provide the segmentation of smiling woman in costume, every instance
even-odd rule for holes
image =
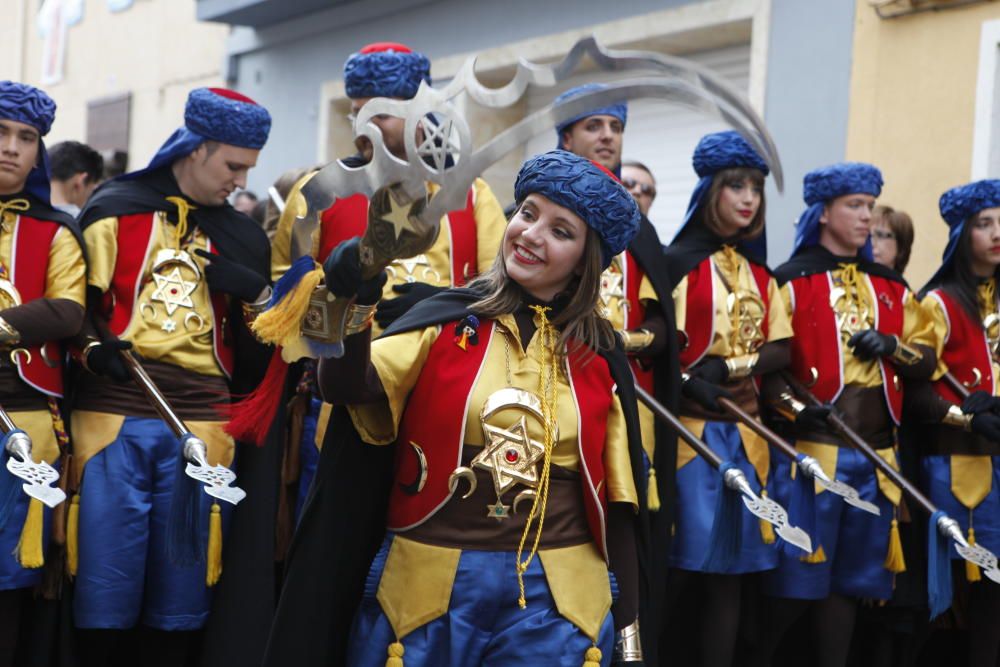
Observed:
[[[562,150],[527,160],[515,181],[516,207],[494,266],[466,289],[451,290],[418,305],[372,344],[368,330],[347,337],[344,358],[320,362],[318,382],[325,399],[339,406],[324,451],[339,451],[340,460],[321,467],[291,552],[291,568],[268,652],[274,665],[292,651],[301,659],[351,665],[446,665],[519,664],[593,667],[610,664],[616,629],[630,638],[622,646],[638,647],[639,550],[646,543],[636,518],[642,505],[632,461],[641,460],[632,379],[612,328],[597,312],[600,273],[635,235],[640,217],[634,201],[606,168]],[[326,263],[327,286],[333,293],[370,304],[380,295],[383,278],[361,283],[357,240],[340,244]],[[332,566],[319,556],[322,530],[372,550],[348,566],[344,555]],[[358,492],[376,498],[366,481],[387,487],[368,473],[377,465],[393,476],[386,512],[370,514]],[[295,632],[341,634],[345,604],[354,619],[349,641],[333,636],[324,646],[296,647]],[[376,537],[366,525],[366,516],[388,517]],[[331,501],[351,484],[349,509]],[[394,468],[378,451],[396,442]],[[344,581],[362,577],[368,573],[363,587]],[[297,620],[312,624],[304,630],[295,627]],[[322,579],[310,567],[327,569]],[[326,604],[324,612],[302,614]]]
[[[787,340],[792,328],[781,304],[776,283],[765,264],[766,244],[763,237],[765,218],[763,187],[769,168],[751,146],[735,131],[706,134],[696,147],[692,161],[700,180],[692,196],[684,224],[667,251],[666,260],[674,279],[673,297],[677,329],[682,340],[680,362],[691,376],[682,387],[681,419],[723,457],[738,463],[757,491],[766,496],[769,479],[769,450],[766,442],[743,425],[722,413],[716,399],[721,395],[735,399],[750,415],[760,413],[753,377],[785,367],[789,360]],[[712,527],[716,495],[722,492],[718,474],[688,446],[680,444],[677,462],[678,503],[668,585],[668,600],[674,600],[684,590],[695,586],[702,601],[700,663],[707,666],[731,664],[739,618],[741,574],[771,569],[777,564],[773,530],[746,512],[742,522],[742,548],[736,561],[723,568],[705,563]]]

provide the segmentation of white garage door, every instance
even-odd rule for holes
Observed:
[[[649,215],[664,244],[669,243],[681,223],[691,194],[698,180],[691,165],[692,153],[699,139],[707,133],[728,128],[719,118],[658,100],[637,100],[629,103],[629,113],[624,139],[623,159],[637,160],[648,166],[656,177],[658,194]],[[748,89],[749,71],[749,44],[685,55],[691,60],[715,70],[745,95]],[[550,103],[559,92],[590,81],[602,81],[610,76],[604,73],[590,73],[573,79],[555,93],[550,90],[536,92],[528,99],[529,109],[534,111]],[[554,132],[540,135],[527,144],[525,157],[553,149],[556,141]]]

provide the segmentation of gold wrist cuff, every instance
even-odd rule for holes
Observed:
[[[923,360],[923,353],[918,349],[902,342],[899,337],[894,335],[896,342],[896,347],[891,356],[893,360],[900,364],[909,366],[914,365]]]
[[[633,623],[622,629],[618,634],[614,650],[613,662],[642,662],[644,659],[641,643],[639,627],[639,621],[637,618]]]
[[[644,329],[638,329],[632,331],[622,330],[618,331],[622,338],[625,353],[635,353],[648,348],[653,342],[656,336],[651,332]]]
[[[9,347],[15,347],[20,341],[21,337],[19,332],[8,322],[1,317],[0,318],[0,346]]]
[[[780,394],[776,400],[772,402],[772,407],[780,414],[787,419],[794,422],[799,414],[804,410],[806,406],[787,390]]]
[[[256,318],[265,310],[270,300],[272,293],[272,288],[269,286],[262,291],[260,298],[252,303],[242,302],[241,305],[244,321],[248,327],[251,327]]]
[[[377,304],[365,305],[360,305],[355,303],[351,305],[348,311],[343,335],[347,336],[361,332],[370,327],[377,309]]]
[[[753,353],[751,354],[728,358],[724,361],[728,370],[728,379],[732,380],[745,378],[750,376],[759,360],[759,353]]]
[[[941,423],[960,428],[968,432],[971,431],[971,423],[974,416],[975,415],[964,413],[958,405],[950,405]]]

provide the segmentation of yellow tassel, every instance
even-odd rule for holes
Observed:
[[[78,563],[79,507],[79,494],[75,494],[71,499],[68,512],[67,529],[67,545],[66,566],[69,576],[73,576],[77,575]]]
[[[891,523],[888,551],[884,563],[884,567],[891,572],[895,574],[899,574],[906,571],[906,567],[898,525],[898,521],[894,518]]]
[[[404,667],[403,657],[404,653],[404,646],[398,641],[388,645],[388,657],[384,667]]]
[[[966,577],[968,582],[977,582],[981,581],[981,577],[980,568],[975,564],[967,560],[965,561]],[[968,536],[967,540],[970,545],[976,545],[974,530],[970,524],[968,532]]]
[[[820,545],[814,552],[806,556],[801,557],[800,560],[805,563],[814,564],[822,563],[827,560],[822,545]]]
[[[655,467],[651,465],[649,470],[647,492],[647,506],[649,510],[655,512],[660,510],[661,506],[661,502],[659,497]]]
[[[43,516],[43,506],[39,500],[32,498],[30,501],[27,514],[17,546],[17,560],[23,568],[41,568],[44,564],[44,558],[42,546]]]
[[[324,275],[323,268],[317,268],[304,275],[297,285],[286,294],[283,299],[273,307],[261,313],[254,321],[252,328],[257,337],[266,342],[281,345],[287,340],[300,336],[301,323],[308,309],[311,296]]]
[[[587,649],[585,656],[585,662],[583,663],[583,667],[600,667],[600,663],[602,658],[602,652],[595,646]]]
[[[217,503],[213,503],[211,507],[206,564],[206,584],[210,587],[217,583],[222,573],[222,542],[221,509]]]
[[[764,544],[771,544],[775,543],[776,539],[775,533],[772,524],[760,518],[759,523],[762,540]],[[768,495],[766,489],[762,489],[760,494],[762,498],[767,498]]]

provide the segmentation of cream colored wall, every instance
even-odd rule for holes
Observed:
[[[196,22],[194,0],[136,0],[131,8],[117,13],[111,13],[105,0],[86,0],[82,21],[68,30],[64,73],[62,82],[43,87],[58,104],[56,121],[47,140],[49,144],[66,139],[86,140],[87,103],[92,100],[126,92],[132,92],[130,140],[130,168],[140,167],[148,161],[162,142],[182,123],[184,105],[188,91],[194,87],[222,85],[222,69],[228,25]],[[34,20],[38,0],[4,0],[17,5],[15,12],[24,16],[20,31],[6,25],[0,32],[4,44],[23,43],[23,58],[0,59],[0,76],[39,85],[43,43]]]
[[[942,191],[970,180],[977,75],[981,27],[984,22],[1000,18],[1000,3],[987,2],[947,11],[929,12],[888,20],[879,19],[867,0],[857,0],[846,159],[872,162],[882,169],[886,184],[879,202],[908,212],[915,222],[916,238],[906,277],[915,288],[922,286],[938,266],[947,237],[947,226],[939,217],[937,202]]]

